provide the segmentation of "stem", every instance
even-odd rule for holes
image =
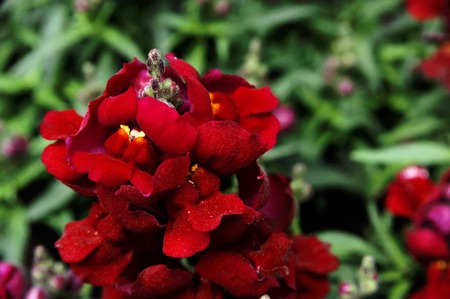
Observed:
[[[370,199],[367,203],[367,210],[370,221],[372,225],[379,240],[392,261],[396,267],[396,268],[403,272],[410,264],[407,256],[403,252],[403,251],[393,237],[382,223],[378,212],[375,203],[375,199]]]

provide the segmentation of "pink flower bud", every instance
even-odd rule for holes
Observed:
[[[47,293],[43,288],[39,287],[32,287],[27,293],[25,297],[25,299],[50,299],[49,295]]]
[[[0,298],[21,299],[27,287],[27,283],[21,270],[18,268],[6,262],[0,262]]]
[[[280,123],[280,131],[286,131],[290,129],[295,125],[296,117],[295,113],[293,108],[286,106],[279,106],[273,113]]]
[[[337,89],[338,93],[343,96],[348,96],[352,94],[354,90],[354,85],[353,81],[349,78],[345,78],[339,82]]]
[[[3,144],[2,149],[3,155],[7,157],[8,158],[17,158],[24,155],[27,152],[28,148],[28,144],[26,138],[22,136],[14,136],[5,143]]]

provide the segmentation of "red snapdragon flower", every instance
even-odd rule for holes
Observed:
[[[450,195],[449,172],[444,174],[440,183],[436,184],[429,179],[427,170],[418,166],[413,166],[405,169],[397,175],[396,179],[389,187],[386,199],[386,205],[392,214],[410,218],[414,223],[414,227],[406,233],[407,246],[411,254],[420,261],[426,263],[438,259],[450,259],[450,245],[449,241],[450,231]]]
[[[450,42],[446,42],[441,45],[433,55],[422,61],[419,67],[420,71],[426,78],[438,80],[445,88],[450,89]]]
[[[406,6],[408,11],[411,16],[420,21],[425,20],[431,19],[444,14],[447,10],[448,4],[448,0],[406,0]]]
[[[425,299],[446,298],[450,298],[450,267],[449,263],[442,260],[438,260],[428,265],[427,272],[427,281],[425,286],[421,289],[409,297],[409,299]]]

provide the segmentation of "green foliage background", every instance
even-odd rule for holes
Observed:
[[[86,109],[87,103],[101,92],[108,78],[120,69],[122,64],[134,58],[144,59],[149,49],[158,48],[163,52],[172,52],[191,63],[202,73],[212,68],[219,68],[228,73],[240,72],[258,85],[270,85],[282,104],[294,108],[297,114],[295,128],[281,134],[278,145],[260,159],[267,169],[292,175],[293,165],[301,163],[307,170],[293,179],[299,193],[307,182],[314,190],[308,201],[300,209],[300,223],[305,233],[321,230],[320,236],[332,244],[332,250],[341,257],[343,265],[333,278],[335,282],[354,278],[357,265],[364,254],[374,255],[380,268],[382,285],[380,298],[402,298],[416,281],[417,270],[403,248],[401,232],[393,229],[392,217],[380,209],[385,188],[399,169],[411,163],[429,166],[435,178],[450,164],[448,93],[436,83],[427,81],[415,71],[417,64],[435,50],[435,45],[425,43],[421,37],[424,33],[438,32],[442,26],[438,20],[420,23],[408,17],[402,0],[343,0],[287,1],[229,0],[230,12],[220,13],[216,7],[221,0],[202,2],[197,0],[171,1],[114,1],[86,0],[91,6],[85,11],[76,10],[75,1],[43,0],[8,0],[0,6],[0,142],[3,148],[13,136],[24,136],[29,142],[28,153],[15,158],[0,155],[0,256],[9,261],[20,264],[27,263],[31,247],[41,242],[52,244],[53,239],[42,232],[57,236],[62,232],[65,223],[84,216],[90,201],[76,196],[74,192],[48,175],[40,161],[40,154],[48,142],[39,137],[38,126],[47,110],[75,108],[81,115]],[[349,95],[341,95],[336,86],[346,77],[354,83],[354,91]],[[324,80],[327,62],[338,61],[339,66],[331,80]],[[352,215],[363,207],[363,218],[352,222]],[[339,206],[341,215],[336,215],[331,207]],[[330,214],[336,223],[324,222]]]

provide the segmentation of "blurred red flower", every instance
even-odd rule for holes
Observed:
[[[411,16],[418,20],[426,20],[431,19],[444,14],[447,10],[448,2],[447,0],[406,0],[406,6],[408,11]]]
[[[409,297],[409,299],[427,299],[446,298],[450,298],[450,267],[449,263],[442,260],[438,260],[428,265],[427,272],[427,281],[425,286],[421,289]]]

